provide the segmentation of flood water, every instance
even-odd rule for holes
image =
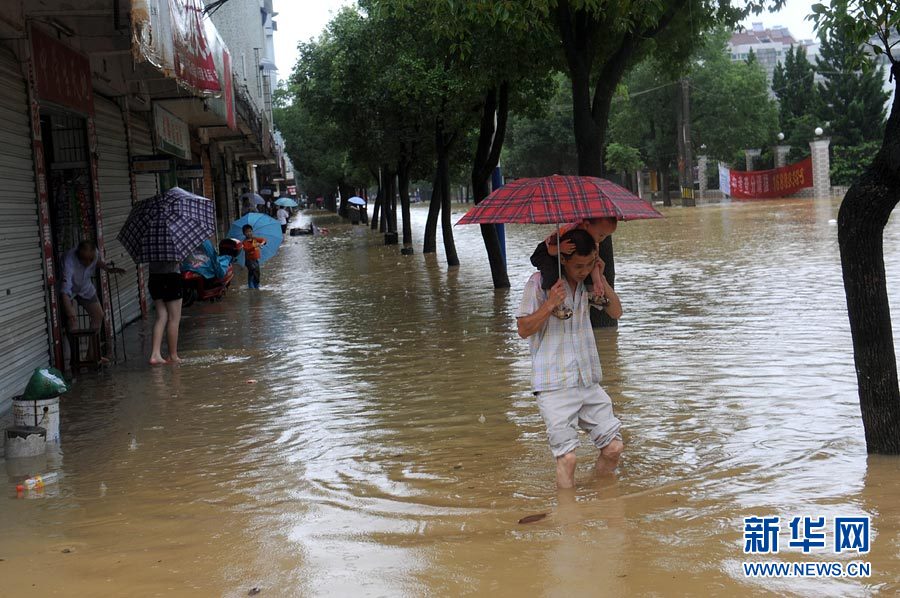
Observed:
[[[401,255],[365,227],[331,226],[330,237],[290,237],[276,258],[263,266],[261,292],[234,287],[224,302],[188,307],[182,326],[182,367],[149,368],[137,354],[149,341],[138,323],[130,332],[127,361],[99,375],[82,377],[62,403],[62,450],[45,467],[62,473],[62,481],[31,500],[14,498],[19,471],[7,462],[5,502],[0,510],[0,594],[80,596],[246,596],[253,587],[263,596],[598,596],[743,595],[888,596],[900,593],[900,458],[866,457],[836,243],[835,202],[796,200],[668,209],[664,220],[623,224],[616,235],[618,287],[626,312],[617,331],[597,331],[605,385],[623,422],[626,450],[617,481],[591,477],[594,449],[583,439],[574,495],[559,495],[541,418],[530,394],[528,345],[515,335],[514,313],[531,268],[527,256],[548,228],[518,225],[507,230],[512,291],[493,292],[478,227],[456,227],[462,269],[447,273],[441,247],[438,259]],[[861,556],[786,548],[786,532],[781,533],[782,552],[767,559],[743,555],[743,517],[792,516],[872,516],[872,553]],[[745,579],[742,561],[870,561],[869,579]],[[900,225],[890,223],[885,240],[893,296],[900,296]],[[414,231],[420,242],[426,212],[415,208]],[[518,525],[520,517],[548,512],[542,521]]]

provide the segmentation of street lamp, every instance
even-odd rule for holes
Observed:
[[[814,132],[817,137],[822,135],[823,133],[823,129],[820,127],[816,127],[815,131]]]
[[[779,132],[777,135],[778,142],[779,141],[783,141],[785,137],[784,133],[783,132]]]

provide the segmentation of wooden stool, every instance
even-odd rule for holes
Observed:
[[[73,372],[78,371],[83,368],[96,368],[100,360],[100,331],[89,329],[76,329],[68,332],[68,336],[70,348],[70,367]],[[82,357],[81,345],[82,347],[81,339],[87,339],[88,355],[93,354],[94,356],[93,361]]]

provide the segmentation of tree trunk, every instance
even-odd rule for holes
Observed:
[[[668,164],[659,170],[662,189],[663,203],[664,206],[672,206],[672,201],[670,191],[670,169]]]
[[[341,181],[339,184],[339,189],[341,197],[338,212],[342,218],[348,218],[348,205],[347,201],[354,195],[354,188],[346,183]]]
[[[450,170],[449,153],[452,142],[445,143],[438,156],[438,176],[441,188],[441,198],[442,202],[441,211],[442,235],[448,267],[453,268],[458,267],[460,263],[458,258],[453,235],[453,230],[450,185]]]
[[[438,218],[442,203],[441,194],[439,164],[436,168],[435,175],[426,223],[423,246],[423,254],[436,253],[436,231]]]
[[[572,80],[573,102],[573,119],[575,126],[575,134],[576,150],[578,158],[578,174],[582,176],[592,176],[601,177],[602,171],[601,132],[592,118],[590,95],[590,72],[573,73]]]
[[[383,196],[383,191],[380,183],[374,201],[373,212],[370,226],[373,231],[377,229],[379,220],[380,214],[381,201]]]
[[[590,68],[579,67],[572,74],[573,108],[573,118],[575,126],[576,149],[578,157],[578,175],[602,177],[602,136],[604,132],[593,119],[590,96]],[[611,235],[600,246],[600,257],[606,264],[605,276],[612,287],[615,283],[615,267]],[[617,327],[617,321],[598,310],[591,309],[590,314],[592,327]]]
[[[897,95],[900,89],[896,89],[891,113],[886,125],[883,146],[858,183],[850,188],[841,205],[838,217],[838,237],[859,390],[860,405],[868,453],[900,454],[900,394],[883,255],[883,230],[900,197],[900,106]],[[894,85],[900,87],[897,77],[900,67],[893,65]]]
[[[397,221],[396,214],[396,183],[395,172],[388,166],[386,165],[381,168],[382,176],[382,183],[384,190],[384,198],[382,202],[382,210],[384,225],[382,232],[389,233],[395,233]]]
[[[498,90],[492,90],[486,95],[483,105],[480,131],[472,171],[472,187],[474,195],[474,204],[478,205],[490,192],[489,182],[493,172],[497,166],[504,139],[508,114],[508,85],[505,81]],[[506,262],[503,257],[496,224],[481,224],[481,232],[491,270],[494,288],[510,288]]]
[[[601,130],[592,112],[591,91],[591,76],[594,54],[594,46],[593,39],[597,25],[584,11],[571,9],[567,0],[559,0],[557,6],[557,21],[566,58],[572,87],[573,99],[573,117],[574,131],[578,161],[578,174],[582,176],[602,176],[602,143],[606,124],[604,120]],[[606,275],[610,285],[614,285],[614,258],[612,250],[611,236],[600,245],[600,256],[606,264]],[[594,327],[615,327],[616,321],[602,312],[591,310],[591,322]]]
[[[594,121],[591,113],[589,72],[573,78],[573,100],[576,146],[578,157],[578,174],[582,176],[603,176],[601,130]],[[615,268],[612,236],[608,236],[600,245],[599,255],[605,264],[605,276],[611,287],[615,286]],[[605,311],[591,309],[589,314],[593,328],[617,327],[617,321],[606,315]]]
[[[382,195],[381,198],[381,216],[379,220],[379,233],[385,233],[389,231],[389,224],[391,216],[391,196],[392,192],[391,183],[391,178],[389,170],[386,166],[380,166]]]
[[[411,219],[409,189],[409,175],[410,165],[404,161],[398,165],[398,179],[403,225],[403,237],[402,241],[403,247],[407,249],[407,253],[411,253],[412,249],[412,242]]]
[[[616,16],[606,13],[591,14],[583,8],[573,8],[569,0],[557,0],[556,21],[572,85],[573,95],[573,119],[578,161],[578,174],[584,176],[604,176],[603,154],[612,98],[629,62],[642,43],[654,37],[668,26],[685,5],[686,0],[675,0],[667,5],[666,11],[657,23],[646,29],[634,29],[618,34],[614,33],[615,23],[607,20]],[[591,96],[591,75],[594,71],[596,36],[600,32],[609,32],[609,39],[602,40],[610,52],[599,66],[592,101]],[[612,238],[608,237],[600,246],[600,257],[606,262],[606,278],[612,287],[615,283],[615,271]],[[603,312],[591,310],[591,318],[593,326],[614,327],[618,323]]]
[[[389,232],[394,233],[398,232],[397,202],[398,188],[398,180],[396,171],[391,170],[391,213],[389,223]]]

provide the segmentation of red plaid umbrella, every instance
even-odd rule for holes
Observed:
[[[496,190],[469,211],[456,224],[520,223],[551,224],[577,222],[583,219],[614,217],[620,220],[630,220],[660,218],[661,214],[649,204],[622,187],[607,180],[595,177],[554,175],[546,177],[517,179]]]

